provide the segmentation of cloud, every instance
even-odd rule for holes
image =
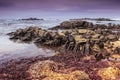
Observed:
[[[0,8],[6,8],[15,6],[15,4],[9,1],[6,1],[0,0]]]
[[[49,11],[60,11],[62,12],[67,11],[65,12],[69,11],[67,12],[72,11],[76,11],[76,12],[94,10],[99,9],[103,10],[102,9],[104,10],[105,8],[106,10],[109,9],[113,10],[116,9],[120,10],[120,4],[119,6],[120,0],[0,0],[0,8],[10,8],[12,11],[12,9],[17,10],[34,10]]]

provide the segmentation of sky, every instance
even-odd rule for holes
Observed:
[[[46,18],[74,18],[95,17],[99,17],[116,18],[120,18],[120,0],[0,0],[0,18],[25,18],[29,17]]]

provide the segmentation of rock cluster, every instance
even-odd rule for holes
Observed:
[[[14,32],[9,33],[8,35],[10,35],[10,39],[13,40],[19,40],[23,42],[32,41],[33,41],[38,44],[41,44],[49,46],[54,46],[54,47],[63,45],[63,43],[64,45],[66,40],[65,39],[65,35],[62,35],[58,33],[49,31],[36,27],[28,27],[30,28],[20,29],[19,29]]]
[[[89,29],[87,28],[94,29],[98,28],[111,30],[115,31],[113,30],[118,31],[120,31],[120,25],[118,24],[116,24],[108,23],[108,25],[102,24],[93,24],[92,22],[88,22],[80,19],[74,19],[76,20],[72,19],[74,20],[65,21],[60,24],[60,25],[50,28],[48,29],[52,30],[63,29],[76,29],[74,28],[83,29],[87,29],[85,28]],[[99,20],[99,19],[98,18],[98,20]],[[119,33],[120,35],[120,32]]]
[[[83,29],[92,27],[93,25],[93,23],[85,21],[80,20],[76,21],[72,20],[74,21],[66,21],[62,22],[59,26],[56,26],[52,28],[50,28],[51,30],[60,29],[68,29],[81,28]]]
[[[69,27],[73,28],[68,30],[70,31],[64,31],[64,30],[61,32],[54,32],[49,30],[45,30],[37,27],[31,27],[23,29],[19,29],[14,32],[9,33],[10,37],[10,39],[15,40],[19,40],[24,42],[29,41],[35,41],[33,42],[37,45],[42,45],[52,47],[60,47],[59,49],[60,53],[62,51],[72,51],[74,53],[78,53],[84,55],[94,55],[99,61],[102,58],[106,58],[106,57],[111,55],[109,54],[116,52],[114,53],[120,54],[120,47],[118,46],[115,48],[113,48],[114,44],[112,43],[111,45],[111,42],[118,41],[120,36],[116,33],[114,33],[110,30],[106,30],[105,26],[103,29],[103,26],[99,28],[100,27],[89,28],[94,25],[93,24],[85,21],[76,22],[78,21],[73,21],[71,22],[65,22],[61,23],[61,27],[67,28]],[[81,29],[73,27],[73,26],[87,28],[85,29]],[[101,26],[100,24],[99,26]]]
[[[102,21],[115,21],[115,20],[107,18],[83,18],[80,20],[89,20]],[[75,18],[75,20],[76,20],[76,19]],[[79,20],[79,19],[78,18],[78,20]]]

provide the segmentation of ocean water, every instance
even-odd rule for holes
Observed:
[[[85,21],[91,22],[95,24],[104,24],[108,25],[110,23],[115,24],[117,24],[115,25],[120,24],[120,20],[108,21],[99,21],[91,20],[87,20]]]
[[[35,44],[31,43],[22,43],[14,42],[10,40],[9,41],[9,36],[5,35],[8,33],[16,30],[20,28],[24,28],[32,26],[42,27],[40,28],[46,29],[57,25],[61,23],[63,21],[61,20],[52,19],[50,20],[29,20],[31,21],[23,20],[16,20],[10,19],[8,20],[0,19],[0,61],[3,61],[13,59],[23,58],[30,57],[39,56],[37,55],[42,56],[50,56],[54,55],[55,51],[54,53],[54,50],[52,50],[45,48],[38,48]]]

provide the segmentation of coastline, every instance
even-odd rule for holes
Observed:
[[[101,57],[101,56],[96,57],[94,54],[81,54],[81,53],[78,49],[78,52],[74,52],[73,50],[74,46],[72,46],[72,48],[68,48],[70,46],[70,42],[69,44],[67,47],[67,49],[62,50],[62,52],[55,51],[57,52],[53,55],[55,56],[47,57],[43,57],[39,56],[28,58],[14,59],[4,63],[4,61],[0,66],[0,79],[4,79],[9,80],[9,79],[14,80],[14,79],[21,80],[25,79],[26,80],[42,80],[40,79],[47,80],[58,80],[56,79],[65,80],[65,78],[66,78],[70,80],[77,79],[84,79],[82,78],[89,80],[98,79],[96,80],[109,79],[119,79],[120,77],[120,57],[119,53],[117,54],[111,53],[111,51],[109,51],[111,55],[106,54]],[[51,32],[40,28],[34,27],[28,27],[30,28],[20,29],[19,29],[15,32],[13,32],[9,33],[10,37],[11,40],[15,40],[14,39],[22,41],[22,42],[29,41],[35,42],[36,46],[42,45],[43,46],[47,46],[51,49],[52,47],[56,47],[59,50],[61,46],[65,45],[66,39],[64,39],[68,33],[63,33],[57,36],[55,35],[58,33]],[[89,28],[93,27],[93,24],[85,22],[79,22],[82,23],[87,23],[85,24],[80,24],[80,26],[78,29],[78,31],[76,31],[76,27],[72,26],[71,25],[71,21],[70,24],[66,24],[66,22],[64,23],[62,23],[58,26],[53,28],[53,29],[60,28],[60,29],[63,28],[63,30],[69,26],[70,30],[71,28],[73,29],[71,34],[74,35],[75,39],[85,44],[89,37],[89,35],[84,38],[83,37],[81,38],[80,34],[84,34],[89,33],[93,35],[94,34],[100,34],[102,33],[92,31],[92,29],[80,29],[82,28],[86,28],[86,26]],[[104,34],[108,36],[107,39],[108,39],[112,42],[118,41],[118,37],[117,39],[116,36],[112,35],[108,35],[112,32],[108,32],[109,34]],[[106,45],[110,44],[106,41],[103,40],[105,38],[101,39]],[[114,42],[115,49],[116,47],[116,43],[119,47],[119,42],[115,43]],[[84,77],[80,77],[81,73],[85,74],[82,76]],[[95,41],[97,40],[93,38],[90,39]],[[68,77],[72,75],[74,77],[70,78]],[[44,42],[44,38],[48,40]],[[98,28],[102,27],[99,25],[98,24]],[[101,26],[104,27],[108,27],[104,25],[103,25]],[[44,73],[47,70],[48,70],[48,73]],[[111,73],[114,73],[110,75],[112,76],[107,75]],[[76,23],[77,22],[72,22],[72,24]],[[111,27],[112,30],[115,27]],[[45,35],[44,30],[47,34]],[[39,70],[42,72],[44,72],[42,73],[40,73]],[[50,75],[49,74],[49,73],[54,73]],[[32,33],[32,35],[30,34],[29,36],[29,33]],[[53,42],[52,41],[56,40],[57,41]],[[51,44],[51,42],[54,43],[55,44]],[[67,76],[65,76],[61,75],[63,74]],[[76,76],[79,74],[79,77]],[[41,38],[43,39],[41,42]],[[110,43],[111,45],[114,43]],[[96,54],[100,52],[98,50],[98,52]],[[105,74],[106,76],[102,75]],[[117,27],[118,29],[120,28],[118,27]],[[22,35],[26,34],[25,35],[25,36]],[[100,39],[96,39],[99,40],[101,40]],[[106,58],[110,57],[109,58],[109,59]],[[65,50],[66,52],[63,51]],[[98,62],[97,60],[98,57]],[[76,36],[77,34],[77,38]],[[39,38],[40,36],[40,40]]]

